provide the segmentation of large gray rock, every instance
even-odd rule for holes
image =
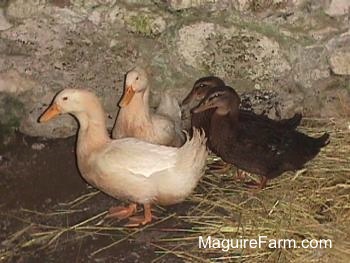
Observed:
[[[350,75],[350,48],[346,48],[348,49],[338,50],[332,53],[329,60],[330,60],[330,64],[333,72],[338,75]]]
[[[11,22],[10,24],[6,17],[4,13],[4,11],[1,7],[0,10],[0,31],[6,30],[12,27],[12,26]]]
[[[246,6],[248,1],[246,0],[224,0],[218,1],[204,0],[167,0],[167,2],[170,7],[171,8],[175,10],[181,10],[191,8],[199,8],[199,7],[208,9],[213,10],[223,10],[232,7],[239,7],[242,9]]]
[[[329,57],[329,62],[332,70],[335,74],[340,75],[350,75],[350,31],[347,32],[342,34],[342,35],[334,37],[328,42],[326,46],[330,54]]]
[[[123,17],[123,22],[127,30],[133,33],[147,37],[152,37],[159,36],[167,27],[166,17],[161,12],[154,10],[144,7],[146,8],[141,8],[130,10],[125,10]]]
[[[35,90],[40,90],[37,83],[28,77],[21,74],[17,71],[12,69],[8,71],[0,73],[0,126],[5,127],[6,131],[7,130],[11,129],[11,126],[18,126],[29,108],[33,101],[37,99],[35,96],[36,94]]]
[[[256,82],[273,82],[274,79],[282,76],[291,70],[289,63],[281,52],[279,44],[275,41],[257,32],[244,30],[239,29],[233,26],[229,27],[225,27],[209,22],[199,22],[184,26],[180,29],[177,44],[178,52],[183,58],[185,63],[200,70],[209,72],[226,79],[243,78],[249,79]]]
[[[7,9],[7,15],[10,17],[14,18],[23,19],[31,17],[40,13],[45,8],[47,0],[10,0]]]
[[[350,1],[348,0],[330,0],[329,3],[325,9],[325,13],[329,15],[330,16],[341,16],[349,13],[350,9]]]
[[[242,0],[222,0],[218,1],[208,0],[166,0],[167,4],[169,5],[171,9],[178,10],[182,10],[192,8],[200,8],[213,11],[220,11],[230,9],[234,9],[240,11],[248,11],[246,10],[258,11],[261,9],[265,9],[270,7],[277,8],[282,5],[286,5],[288,1],[284,0],[260,1]]]
[[[193,67],[200,67],[201,65],[200,57],[204,54],[204,51],[207,44],[207,40],[209,36],[215,33],[217,27],[214,23],[204,22],[199,22],[193,24],[184,26],[179,30],[179,34],[177,44],[178,52],[183,58],[185,63]]]
[[[23,112],[16,111],[16,125],[20,124],[20,131],[33,136],[58,137],[66,137],[74,134],[76,130],[76,124],[73,118],[61,118],[45,125],[37,123],[37,119],[50,102],[56,92],[66,87],[90,88],[100,97],[108,115],[108,126],[112,128],[117,107],[117,102],[121,94],[124,74],[134,63],[138,53],[128,41],[132,38],[122,39],[110,37],[101,32],[91,23],[87,22],[81,23],[83,15],[77,12],[65,9],[55,8],[59,12],[52,12],[52,10],[46,10],[46,16],[42,17],[34,17],[22,20],[25,22],[2,33],[0,41],[0,56],[1,66],[5,73],[0,80],[0,92],[7,93],[6,98],[9,96],[23,106]],[[113,39],[116,44],[112,47],[108,46]],[[46,17],[54,13],[50,19]],[[10,66],[16,70],[9,70]],[[92,31],[97,32],[91,36]]]
[[[164,89],[181,101],[198,77],[215,74],[221,77],[241,94],[246,106],[260,113],[265,113],[274,118],[289,117],[296,111],[319,116],[341,116],[341,101],[347,101],[346,80],[348,73],[348,53],[349,39],[347,34],[339,35],[347,25],[346,16],[339,17],[336,22],[319,10],[324,7],[324,2],[313,0],[292,0],[257,1],[243,0],[201,1],[125,0],[121,1],[105,0],[50,1],[46,0],[12,0],[9,4],[5,14],[13,26],[0,32],[0,124],[12,125],[30,136],[65,137],[74,134],[77,127],[74,119],[66,116],[46,124],[37,124],[37,119],[48,105],[55,93],[66,87],[88,88],[98,95],[106,111],[108,126],[112,127],[117,110],[117,104],[122,93],[124,74],[136,64],[150,66],[152,73],[151,107],[156,106]],[[339,92],[341,100],[333,95]],[[175,10],[187,10],[182,12],[173,12]]]
[[[30,92],[34,89],[36,89],[38,84],[33,81],[30,79],[23,76],[17,71],[12,69],[6,72],[1,72],[0,75],[0,92],[3,92],[13,96],[18,96],[23,93],[28,92]]]
[[[6,101],[11,101],[13,106],[6,107],[4,112],[0,113],[0,116],[11,116],[11,119],[16,119],[19,123],[19,130],[24,133],[33,136],[44,136],[49,138],[66,137],[74,134],[77,126],[74,120],[68,117],[59,118],[45,125],[37,123],[38,118],[49,105],[56,92],[47,88],[42,87],[40,83],[29,77],[16,71],[11,70],[0,75],[0,89],[6,96]],[[7,88],[2,88],[4,84]]]
[[[320,45],[315,46],[299,47],[292,54],[293,58],[293,62],[294,80],[301,85],[307,89],[312,87],[313,83],[318,80],[330,77],[330,72],[327,60],[327,51],[325,47]]]

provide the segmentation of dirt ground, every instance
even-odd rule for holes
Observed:
[[[1,210],[0,215],[0,227],[1,253],[7,250],[11,251],[9,257],[0,257],[0,262],[146,262],[150,262],[160,256],[156,252],[157,248],[149,243],[164,235],[161,230],[151,228],[144,233],[137,234],[103,253],[100,253],[92,258],[90,254],[125,235],[124,231],[128,233],[129,229],[117,230],[114,235],[85,235],[68,233],[60,237],[59,245],[52,243],[51,247],[46,247],[40,242],[36,245],[28,245],[31,249],[22,248],[18,250],[18,245],[23,243],[28,237],[19,235],[17,240],[16,233],[29,225],[31,235],[42,230],[41,225],[54,225],[62,228],[68,225],[73,225],[102,212],[106,211],[108,207],[117,204],[117,201],[103,194],[99,193],[93,198],[93,202],[86,202],[81,206],[77,206],[75,210],[67,211],[68,203],[76,198],[85,194],[96,193],[96,190],[88,186],[80,176],[75,163],[74,148],[75,136],[67,139],[52,140],[48,141],[43,139],[28,137],[18,133],[1,155],[0,172],[1,176],[0,189]],[[187,205],[183,204],[166,210],[166,214],[184,211]],[[168,256],[156,262],[182,262],[182,260],[173,256]],[[176,220],[170,220],[156,227],[168,227],[176,225]],[[107,223],[117,227],[122,226],[123,222],[108,221]],[[38,150],[35,146],[39,147],[43,145],[43,149]],[[58,211],[56,216],[49,215]],[[12,242],[7,241],[13,237]],[[76,238],[81,235],[83,238]]]
[[[340,130],[331,122],[315,125],[311,122],[304,130],[309,133],[318,135],[325,130],[331,132],[331,142],[316,159],[309,163],[304,170],[286,174],[269,182],[267,188],[259,192],[253,192],[243,187],[242,183],[234,179],[236,171],[231,171],[225,175],[206,174],[192,195],[183,203],[170,207],[155,207],[155,214],[158,218],[150,225],[132,229],[123,227],[124,222],[103,219],[109,207],[121,203],[88,186],[79,175],[75,162],[74,147],[76,138],[49,140],[42,138],[33,138],[17,133],[7,145],[0,148],[0,262],[197,262],[349,262],[350,256],[349,208],[350,196],[350,183],[348,174],[350,170],[350,141],[349,131]],[[332,239],[336,246],[331,249],[307,250],[270,249],[264,248],[256,250],[246,249],[235,251],[223,252],[217,249],[202,250],[198,249],[198,236],[210,235],[228,238],[241,237],[254,238],[262,234],[274,238],[294,238],[299,242],[304,239]]]

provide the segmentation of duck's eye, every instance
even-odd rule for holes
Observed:
[[[68,97],[63,97],[64,102],[65,101],[68,100]]]
[[[136,80],[139,80],[139,77],[136,77]]]

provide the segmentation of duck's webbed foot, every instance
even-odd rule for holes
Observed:
[[[262,176],[259,187],[261,189],[265,188],[267,183],[268,179],[266,176]]]
[[[232,165],[221,160],[218,160],[208,165],[209,171],[215,173],[225,173],[229,171],[231,169]]]
[[[243,170],[237,169],[236,176],[237,180],[240,181],[244,181],[246,177],[247,173],[247,172]]]
[[[129,227],[136,227],[145,225],[151,222],[152,220],[151,204],[145,204],[144,207],[144,216],[134,216],[129,218],[129,223],[128,223],[124,226]]]
[[[245,186],[248,188],[252,189],[256,189],[260,190],[264,188],[265,188],[268,178],[266,176],[262,176],[261,179],[260,183],[253,182],[249,182],[245,183]]]
[[[104,217],[106,218],[116,218],[120,220],[128,218],[136,213],[137,209],[137,204],[133,203],[126,207],[122,206],[118,206],[112,207],[109,209],[109,213]]]

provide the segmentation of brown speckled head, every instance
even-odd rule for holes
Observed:
[[[197,113],[205,111],[209,109],[216,108],[215,112],[220,115],[225,115],[229,113],[235,114],[239,111],[240,98],[236,91],[230,87],[225,86],[211,89],[210,91],[197,107],[192,110],[193,113]]]
[[[210,89],[217,87],[225,86],[225,85],[224,81],[217,77],[213,76],[209,76],[198,79],[197,81],[196,81],[191,91],[183,101],[182,104],[184,106],[190,104],[194,102],[198,102],[200,101],[206,96]]]

